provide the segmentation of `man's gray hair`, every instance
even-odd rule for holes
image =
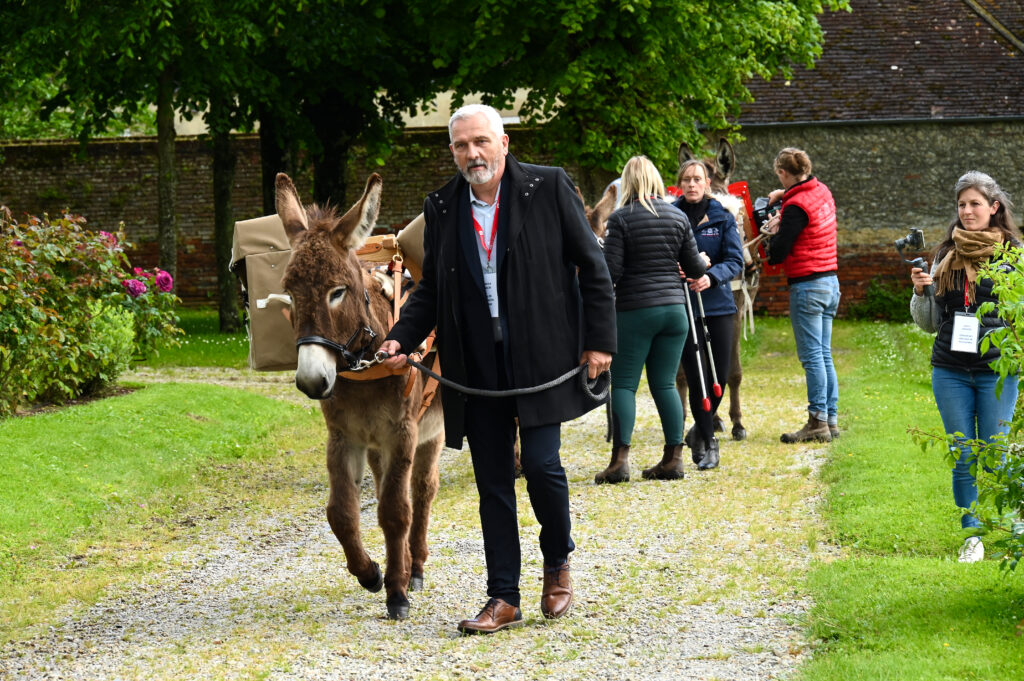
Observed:
[[[490,106],[482,104],[469,104],[460,108],[453,113],[448,123],[450,142],[453,141],[453,126],[456,121],[483,113],[487,118],[491,125],[492,130],[500,137],[505,134],[501,117],[497,110]]]

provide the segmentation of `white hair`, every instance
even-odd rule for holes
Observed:
[[[480,114],[485,115],[490,123],[493,132],[499,137],[505,135],[501,118],[497,110],[490,106],[482,104],[470,104],[461,107],[452,114],[448,125],[450,141],[453,141],[453,126],[456,121]]]

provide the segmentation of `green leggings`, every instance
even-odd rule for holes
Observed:
[[[660,416],[666,445],[682,444],[684,421],[684,412],[675,384],[675,378],[685,340],[689,331],[689,324],[683,303],[617,312],[618,349],[611,365],[613,435],[615,444],[630,445],[636,417],[636,393],[645,364],[649,388]]]

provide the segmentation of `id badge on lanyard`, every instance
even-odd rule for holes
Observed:
[[[980,328],[980,323],[976,316],[968,312],[969,302],[967,291],[968,282],[965,282],[965,311],[958,311],[954,313],[951,347],[952,351],[977,354]]]
[[[499,318],[499,312],[497,292],[497,284],[498,286],[497,273],[489,261],[483,273],[483,277],[484,289],[491,318]]]
[[[484,289],[491,318],[496,320],[499,316],[497,273],[492,261],[493,256],[493,249],[498,229],[498,217],[500,206],[496,198],[496,203],[489,243],[485,240],[482,226],[473,217],[473,226],[480,240],[480,243],[486,257],[486,265],[483,270],[483,277]]]

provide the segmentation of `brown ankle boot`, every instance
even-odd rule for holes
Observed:
[[[606,469],[596,475],[594,480],[596,484],[608,483],[612,484],[629,481],[630,477],[628,458],[630,446],[621,444],[613,447],[610,463]]]
[[[807,423],[798,431],[791,433],[783,433],[780,439],[784,443],[795,443],[811,441],[828,442],[832,441],[832,436],[827,421],[819,419],[812,414],[809,414]]]
[[[641,472],[644,479],[672,480],[684,478],[684,465],[682,457],[683,445],[678,443],[677,445],[665,445],[662,460],[656,465]]]

